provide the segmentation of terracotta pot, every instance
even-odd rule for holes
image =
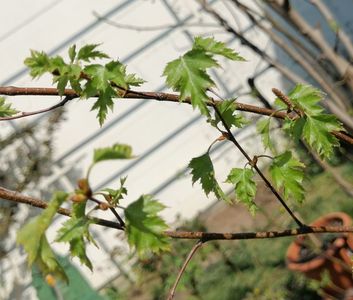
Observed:
[[[353,287],[352,269],[353,241],[353,234],[339,234],[325,235],[325,237],[333,237],[329,240],[327,240],[319,254],[313,252],[306,246],[310,241],[308,236],[298,236],[295,241],[291,243],[287,251],[286,257],[287,261],[287,267],[291,270],[301,272],[309,278],[317,280],[321,280],[322,272],[326,270],[329,272],[331,283],[323,290],[330,296],[342,298],[346,291]],[[318,219],[311,224],[313,226],[352,226],[352,219],[347,214],[340,212],[336,212],[324,216]],[[314,235],[323,243],[323,235]],[[353,298],[344,298],[350,300]]]

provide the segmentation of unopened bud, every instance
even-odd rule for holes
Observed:
[[[45,278],[45,280],[49,286],[54,287],[56,285],[56,281],[53,275],[51,274],[47,274]]]
[[[77,181],[77,185],[82,192],[88,197],[91,195],[91,190],[87,179],[86,178],[82,178]]]
[[[79,203],[83,202],[87,200],[87,196],[83,194],[74,194],[70,196],[69,199],[70,200],[75,203]]]
[[[110,207],[109,204],[105,203],[106,202],[101,202],[99,205],[99,209],[104,210],[104,211],[108,209]]]

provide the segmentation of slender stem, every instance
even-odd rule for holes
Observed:
[[[119,223],[123,229],[125,227],[125,223],[118,213],[117,212],[114,207],[109,206],[110,211],[112,212],[119,222]],[[93,197],[88,198],[93,201],[99,205],[102,203],[102,202],[97,199]]]
[[[177,286],[188,264],[191,260],[193,256],[196,252],[203,244],[204,242],[201,240],[199,240],[193,247],[189,253],[182,266],[178,273],[177,277],[170,291],[169,295],[167,299],[170,300],[172,300],[174,297]]]
[[[11,120],[18,119],[39,114],[51,111],[58,108],[63,106],[69,101],[75,98],[74,96],[66,96],[64,99],[55,105],[52,106],[48,108],[30,112],[23,112],[19,115],[6,117],[0,117],[0,121],[6,121]]]
[[[305,226],[294,214],[291,210],[287,205],[284,200],[270,182],[265,176],[259,168],[258,168],[256,164],[253,167],[266,184],[282,205],[299,227],[301,227]],[[235,138],[228,125],[225,121],[222,115],[218,109],[216,105],[212,106],[214,107],[216,113],[220,119],[227,132],[229,136],[229,140],[233,143],[248,161],[251,165],[253,161],[250,157],[237,141]]]

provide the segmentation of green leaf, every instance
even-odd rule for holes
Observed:
[[[93,162],[95,163],[106,160],[117,159],[128,159],[132,158],[132,150],[131,146],[124,144],[114,144],[113,146],[104,148],[95,149],[94,151]]]
[[[274,146],[271,140],[270,133],[270,124],[271,118],[268,118],[258,121],[256,125],[258,133],[261,134],[262,143],[263,143],[265,149],[269,149],[272,151],[274,151]]]
[[[234,100],[225,100],[216,105],[223,118],[228,127],[232,127],[233,126],[239,128],[241,128],[249,122],[240,114],[235,114],[236,108],[236,103],[234,103]],[[222,121],[221,120],[217,114],[215,114],[215,118],[216,124],[220,123]]]
[[[220,187],[216,179],[215,178],[215,174],[213,164],[208,153],[206,153],[199,157],[193,158],[190,162],[188,166],[191,170],[192,178],[192,182],[193,184],[198,181],[200,181],[202,188],[207,196],[208,196],[210,192],[213,192],[217,198],[229,202],[229,200],[224,193]]]
[[[302,137],[304,125],[305,125],[306,119],[305,117],[302,117],[295,120],[289,119],[291,118],[286,118],[284,121],[283,129],[286,131],[293,137],[294,141],[298,142],[301,137]]]
[[[208,98],[206,94],[207,89],[215,85],[213,81],[209,76],[206,71],[207,68],[218,66],[217,62],[213,59],[211,55],[206,54],[202,49],[193,49],[177,59],[169,62],[164,70],[163,76],[166,76],[167,85],[175,90],[180,92],[180,102],[190,97],[193,108],[198,107],[203,115],[209,116],[209,111],[206,105]]]
[[[121,63],[118,61],[113,61],[109,63],[105,65],[105,67],[109,73],[110,80],[116,84],[120,87],[127,89],[131,86],[139,86],[145,82],[143,79],[137,77],[136,74],[127,74],[126,70],[126,66]]]
[[[71,64],[72,63],[73,63],[76,57],[76,46],[75,44],[71,46],[68,51],[69,56]]]
[[[18,113],[19,111],[16,110],[11,107],[12,105],[8,103],[5,102],[5,98],[4,97],[0,97],[0,117],[10,117]]]
[[[45,73],[50,71],[50,60],[48,56],[45,52],[41,52],[33,50],[31,50],[31,56],[25,59],[24,63],[30,70],[30,75],[34,78],[42,76]]]
[[[162,233],[169,228],[168,227],[163,219],[157,214],[165,208],[165,206],[159,202],[155,200],[149,195],[142,195],[138,200],[132,203],[125,209],[126,225],[126,232],[128,241],[130,246],[135,248],[140,256],[142,256],[149,252],[160,253],[158,252],[169,250],[169,238]]]
[[[233,168],[230,172],[228,176],[226,181],[235,185],[236,200],[246,205],[249,209],[250,213],[254,215],[258,208],[253,200],[254,200],[256,193],[256,183],[252,180],[256,173],[252,169],[244,168],[245,169],[237,168]]]
[[[193,49],[201,49],[210,54],[219,55],[223,56],[229,59],[236,61],[244,61],[246,60],[242,57],[232,49],[227,47],[225,43],[217,41],[213,38],[209,37],[210,38],[196,37],[195,38],[193,46]]]
[[[97,109],[98,111],[97,117],[99,118],[100,125],[103,124],[109,109],[113,110],[113,98],[118,95],[112,86],[112,82],[123,89],[128,89],[130,85],[138,86],[144,82],[143,80],[135,76],[135,74],[126,74],[126,67],[118,61],[111,61],[104,66],[97,64],[93,64],[85,67],[83,71],[89,77],[82,93],[84,97],[89,98],[89,97],[99,95],[98,99],[93,106],[91,110]]]
[[[339,146],[339,142],[337,138],[330,133],[333,131],[337,131],[344,130],[341,123],[337,119],[334,115],[323,114],[315,116],[307,116],[306,121],[303,128],[303,136],[310,146],[316,150],[319,155],[325,158],[330,158],[333,154],[334,147]]]
[[[73,217],[66,221],[60,229],[58,230],[56,240],[58,242],[66,242],[70,244],[70,255],[73,257],[78,257],[81,263],[87,266],[92,272],[92,264],[86,253],[86,242],[91,242],[97,246],[94,240],[89,231],[89,225],[96,223],[92,220],[91,220],[84,216],[80,217],[73,216]]]
[[[106,188],[102,190],[108,193],[108,194],[109,195],[105,196],[109,203],[109,204],[114,205],[114,206],[119,204],[120,200],[124,199],[124,195],[127,195],[127,190],[124,186],[127,177],[122,177],[124,178],[120,178],[120,188],[115,190],[114,189]]]
[[[295,87],[288,95],[294,105],[298,108],[304,111],[305,114],[310,116],[317,115],[322,113],[323,109],[318,103],[322,100],[325,95],[322,91],[311,86],[302,84],[297,84]]]
[[[97,58],[108,58],[110,57],[106,54],[100,51],[97,51],[96,48],[101,45],[99,44],[89,44],[84,46],[78,51],[77,58],[78,60],[82,60],[88,62]]]
[[[65,273],[56,259],[55,255],[51,249],[45,236],[45,232],[50,225],[53,218],[61,204],[66,200],[67,194],[63,192],[58,192],[53,195],[53,199],[49,202],[48,206],[40,215],[33,219],[22,227],[17,234],[17,243],[23,246],[28,255],[28,264],[31,265],[34,263],[38,265],[39,268],[45,275],[50,273],[60,278],[67,280]]]
[[[302,184],[304,177],[304,169],[305,165],[298,160],[293,157],[291,151],[287,151],[279,155],[274,158],[270,167],[270,173],[273,180],[277,188],[283,188],[285,200],[289,198],[289,196],[293,197],[296,201],[301,202],[304,200],[304,189]]]
[[[69,78],[66,74],[61,76],[58,79],[57,88],[59,92],[59,95],[62,96],[64,94],[66,86],[67,86],[69,79]]]
[[[112,100],[116,95],[116,93],[109,85],[106,90],[99,93],[99,96],[97,100],[92,107],[91,110],[98,110],[97,115],[97,116],[100,126],[102,126],[107,116],[108,110],[108,109],[113,110],[113,106],[114,104]]]

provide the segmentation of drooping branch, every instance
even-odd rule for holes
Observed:
[[[15,96],[23,95],[24,96],[34,95],[41,96],[57,96],[60,94],[56,88],[28,87],[19,87],[9,86],[7,87],[0,87],[0,95]],[[180,102],[180,98],[179,95],[175,94],[159,92],[149,92],[128,90],[124,95],[124,98],[131,99],[140,99],[173,102]],[[267,116],[270,116],[281,119],[285,119],[287,117],[291,117],[286,112],[280,111],[238,102],[236,102],[236,110]],[[353,137],[344,132],[333,131],[332,134],[341,140],[350,144],[353,144]],[[79,97],[73,89],[65,89],[63,95],[75,98]],[[220,101],[210,98],[207,104],[208,106],[212,106]],[[181,103],[191,104],[191,100],[188,98]]]
[[[5,121],[18,119],[27,117],[39,114],[48,112],[56,109],[63,106],[69,101],[73,99],[79,97],[77,96],[65,96],[65,98],[58,103],[48,108],[43,109],[35,111],[27,112],[22,112],[19,114],[14,116],[4,117],[0,117],[0,121]]]

